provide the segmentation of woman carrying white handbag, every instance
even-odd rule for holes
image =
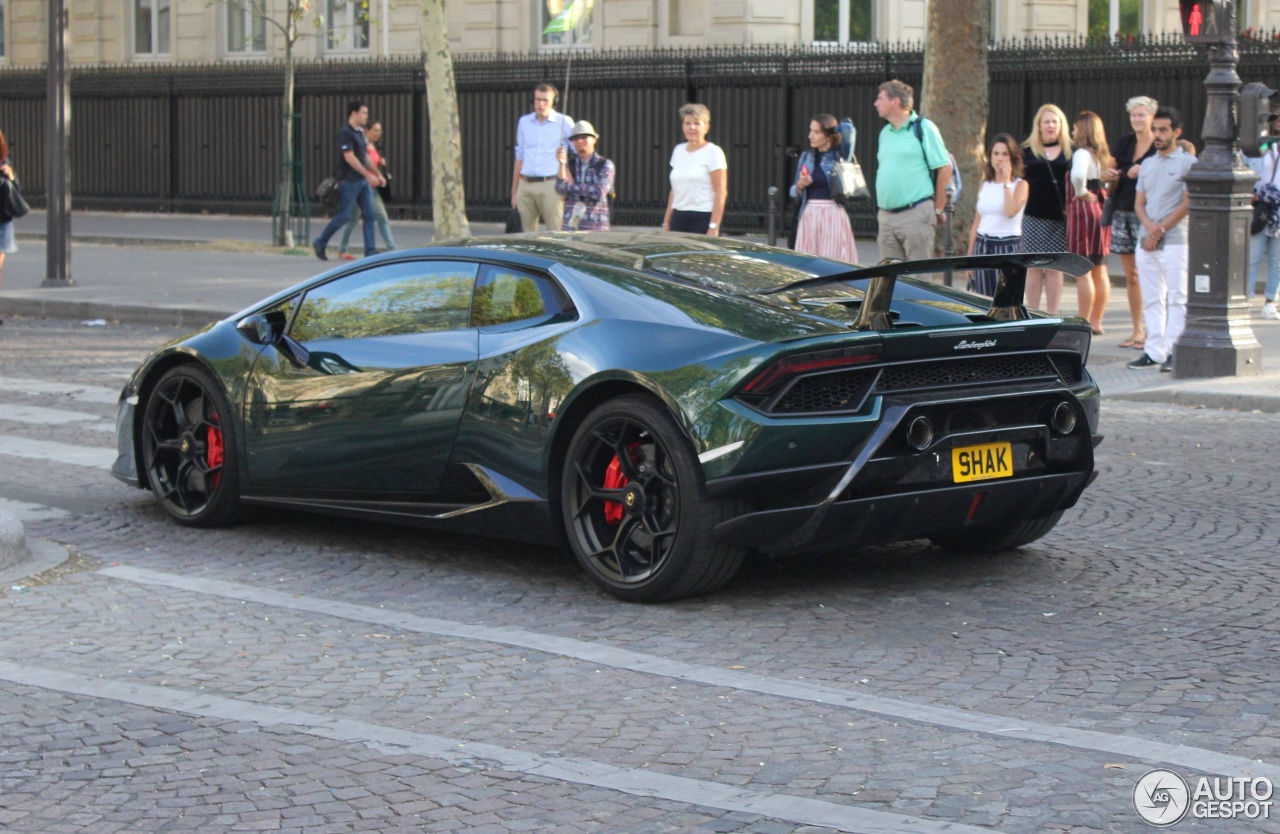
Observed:
[[[853,263],[857,261],[856,245],[847,211],[834,198],[841,195],[841,185],[837,185],[835,172],[837,161],[853,161],[853,147],[856,131],[849,118],[838,123],[834,116],[822,113],[812,119],[808,135],[810,149],[800,154],[790,195],[800,203],[797,215],[796,251],[803,252],[825,258]]]

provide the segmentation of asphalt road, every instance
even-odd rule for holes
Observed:
[[[58,570],[5,581],[0,599],[0,825],[6,831],[564,832],[1146,832],[1131,800],[1137,779],[1159,765],[1184,775],[1280,779],[1280,567],[1273,516],[1280,492],[1273,449],[1280,416],[1139,402],[1105,401],[1098,481],[1049,537],[1016,553],[957,559],[920,542],[825,558],[755,559],[727,589],[708,598],[658,606],[625,605],[592,589],[566,555],[551,549],[279,512],[230,530],[191,530],[171,525],[148,497],[111,479],[113,396],[143,352],[177,333],[152,327],[13,319],[0,332],[0,507],[24,518],[29,535],[67,545],[72,557]],[[1174,830],[1280,832],[1280,809],[1268,819],[1184,820]]]

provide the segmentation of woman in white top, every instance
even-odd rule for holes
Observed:
[[[710,112],[706,106],[699,104],[687,104],[679,110],[686,142],[676,146],[671,157],[670,190],[662,227],[664,231],[688,232],[718,236],[727,198],[727,161],[721,148],[705,139],[710,125]]]
[[[1273,140],[1260,157],[1246,157],[1245,161],[1260,177],[1254,188],[1253,202],[1268,204],[1266,227],[1250,237],[1246,273],[1245,298],[1251,300],[1255,291],[1258,271],[1265,258],[1267,263],[1262,314],[1263,319],[1274,320],[1280,318],[1277,303],[1280,290],[1280,205],[1277,201],[1280,196],[1280,141]],[[1280,138],[1280,120],[1273,114],[1268,122],[1268,136]]]
[[[1006,132],[994,136],[983,163],[984,182],[978,194],[974,221],[971,226],[969,249],[971,255],[1009,254],[1018,251],[1022,236],[1022,221],[1029,193],[1028,183],[1023,179],[1023,156],[1015,139]],[[995,295],[1000,271],[993,269],[971,270],[968,290],[986,295]]]
[[[1079,315],[1090,322],[1093,334],[1103,334],[1102,319],[1110,294],[1110,281],[1106,264],[1111,245],[1111,227],[1101,225],[1101,213],[1107,194],[1102,180],[1111,174],[1114,165],[1100,117],[1092,111],[1083,111],[1077,115],[1073,126],[1072,140],[1076,146],[1067,183],[1067,242],[1069,251],[1089,258],[1093,265],[1091,271],[1077,279]]]

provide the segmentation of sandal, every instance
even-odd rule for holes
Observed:
[[[1124,348],[1142,349],[1144,346],[1144,338],[1134,336],[1119,343],[1117,347]]]

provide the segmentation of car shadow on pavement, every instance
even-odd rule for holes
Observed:
[[[987,554],[949,552],[923,541],[910,541],[842,553],[827,553],[792,556],[773,556],[758,554],[748,559],[741,573],[722,593],[752,596],[816,592],[865,593],[936,591],[988,585],[1010,581],[1035,582],[1037,573],[1047,579],[1057,567],[1048,556],[1050,546],[1038,543],[1018,549]]]

